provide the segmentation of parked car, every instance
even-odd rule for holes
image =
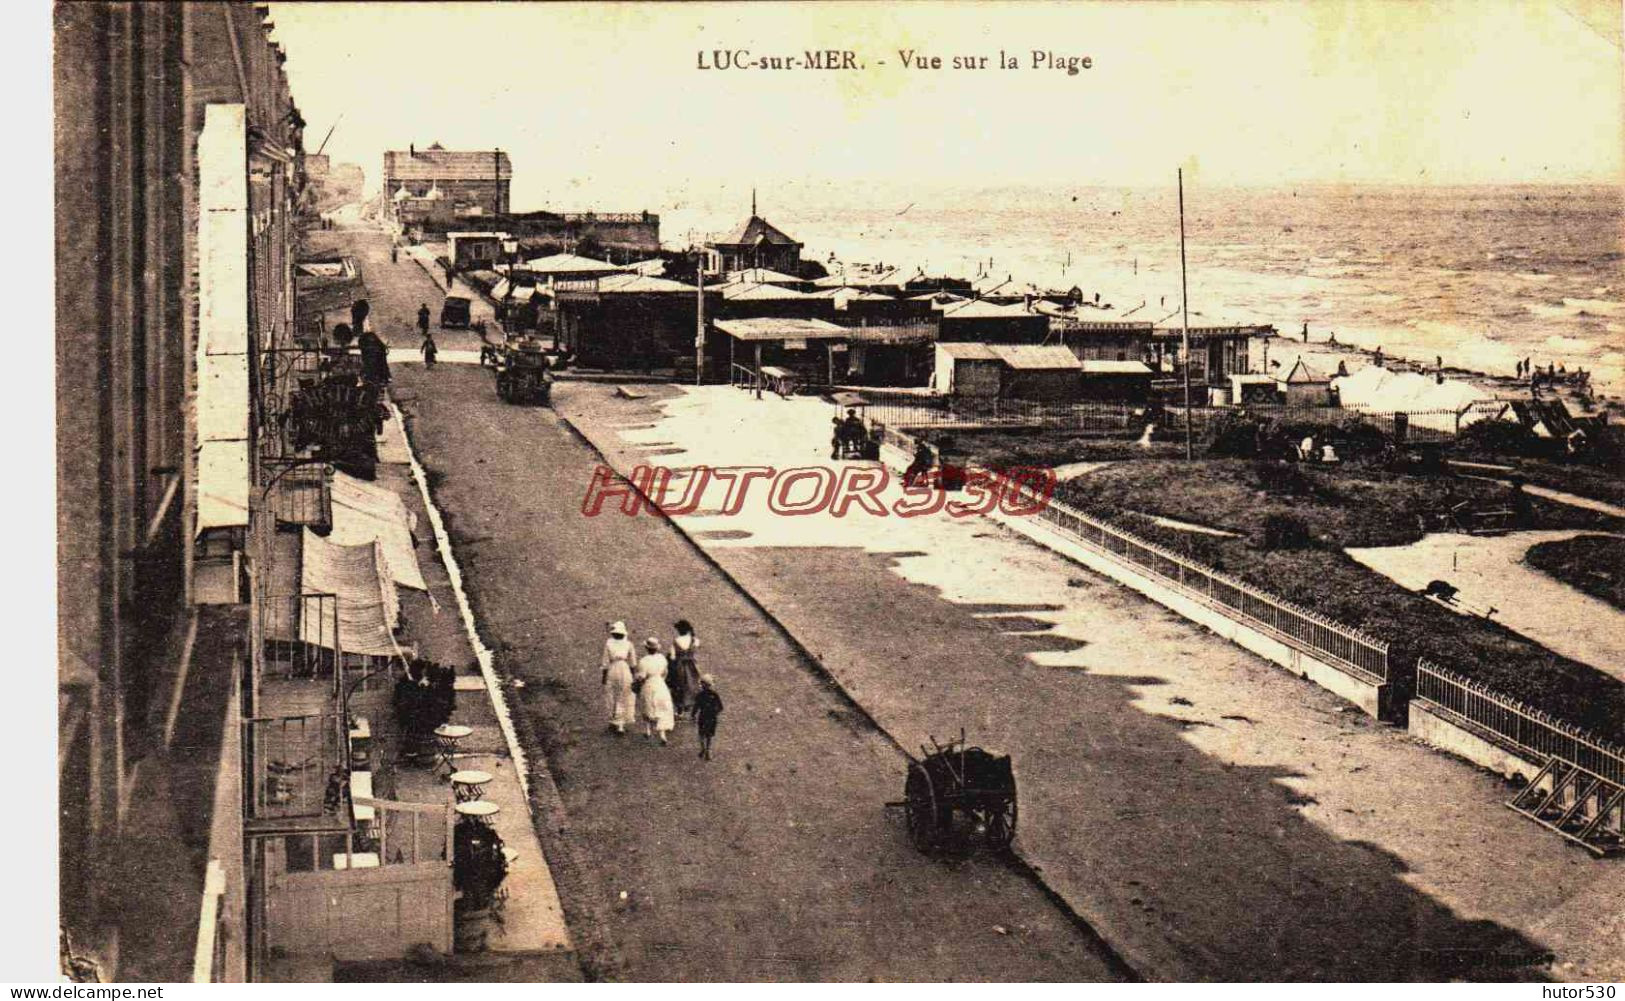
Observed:
[[[471,314],[470,301],[467,297],[455,296],[447,296],[444,301],[440,316],[440,328],[445,329],[466,329],[470,327]]]

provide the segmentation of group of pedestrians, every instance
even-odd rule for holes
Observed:
[[[645,639],[641,656],[629,636],[624,621],[612,622],[601,656],[601,682],[611,732],[625,735],[627,726],[642,722],[646,739],[657,737],[666,746],[679,718],[687,716],[695,721],[699,738],[699,757],[710,760],[712,744],[723,705],[713,674],[701,674],[696,663],[699,640],[691,623],[682,618],[675,623],[670,657],[656,636]]]

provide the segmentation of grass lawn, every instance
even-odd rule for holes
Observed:
[[[1531,548],[1526,555],[1526,562],[1560,581],[1625,610],[1625,556],[1625,540],[1617,537],[1588,535],[1562,541],[1543,543]]]
[[[1625,739],[1625,684],[1584,664],[1563,658],[1493,621],[1459,616],[1345,556],[1344,548],[1405,545],[1422,537],[1418,514],[1465,500],[1490,507],[1505,504],[1507,488],[1480,480],[1395,474],[1373,463],[1320,467],[1245,459],[1205,458],[1185,463],[1179,443],[1160,443],[1150,457],[1130,441],[1050,434],[958,432],[953,454],[983,467],[1124,459],[1058,486],[1057,498],[1120,523],[1124,528],[1330,617],[1390,641],[1390,663],[1407,672],[1421,656],[1607,737]],[[1534,528],[1621,529],[1619,519],[1530,497]],[[1307,530],[1308,542],[1298,549],[1265,548],[1265,526],[1271,519],[1296,518]],[[1152,517],[1168,518],[1236,533],[1240,538],[1226,538],[1159,525]],[[1586,569],[1619,564],[1620,551],[1595,550],[1572,561],[1596,559]]]

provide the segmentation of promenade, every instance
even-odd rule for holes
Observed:
[[[1502,964],[1550,950],[1558,957],[1552,973],[1567,980],[1620,975],[1619,925],[1603,902],[1625,889],[1625,877],[1503,808],[1510,791],[1496,779],[1364,717],[1331,695],[983,519],[807,516],[788,519],[766,510],[764,488],[736,516],[720,516],[713,497],[676,523],[797,638],[882,727],[907,746],[966,727],[979,741],[1015,754],[1021,786],[1020,852],[1107,940],[1149,976],[1171,979],[1394,979],[1521,975]],[[640,462],[788,467],[827,464],[830,407],[815,400],[764,398],[724,387],[644,387],[633,401],[600,386],[564,383],[555,390],[555,407],[624,473]]]

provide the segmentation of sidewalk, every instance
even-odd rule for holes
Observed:
[[[1539,977],[1539,967],[1518,967],[1550,949],[1563,979],[1610,979],[1625,974],[1618,929],[1593,903],[1625,890],[1625,872],[1592,860],[1501,806],[1510,793],[1495,779],[1360,716],[1332,696],[983,519],[775,516],[761,505],[762,489],[737,517],[716,515],[720,493],[677,522],[680,528],[815,655],[859,704],[906,748],[966,728],[976,740],[1015,755],[1022,806],[1017,846],[1044,879],[1147,977],[1176,980],[1377,980]],[[653,386],[644,400],[617,398],[609,386],[556,385],[553,405],[624,474],[636,463],[802,466],[827,463],[830,407],[811,400],[763,399],[723,387],[692,390]]]
[[[456,596],[446,568],[434,550],[435,542],[431,519],[407,465],[380,464],[379,483],[393,489],[417,517],[420,563],[429,592],[401,591],[407,633],[423,657],[458,667],[456,706],[451,722],[471,726],[473,734],[462,741],[456,763],[460,769],[480,769],[493,775],[482,796],[501,808],[493,823],[506,846],[517,853],[504,884],[509,894],[502,921],[493,926],[486,946],[491,955],[521,957],[557,956],[557,961],[541,964],[532,971],[539,980],[580,980],[558,893],[530,820],[529,803],[473,652],[458,616]],[[420,768],[395,769],[396,796],[414,802],[445,802],[451,795],[450,785],[439,774]]]

